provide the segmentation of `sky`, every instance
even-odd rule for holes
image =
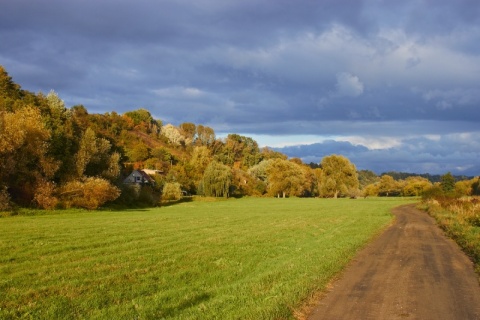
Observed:
[[[211,126],[220,138],[232,132],[254,138],[260,145],[274,147],[292,157],[300,157],[306,162],[318,162],[328,154],[346,155],[359,169],[372,170],[378,174],[388,171],[440,174],[449,173],[480,176],[480,0],[350,0],[231,0],[41,0],[2,0],[0,12],[0,63],[22,88],[34,92],[57,92],[69,107],[82,103],[90,113],[124,112],[145,107],[155,118],[178,126],[182,121]]]

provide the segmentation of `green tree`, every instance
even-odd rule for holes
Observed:
[[[57,93],[52,90],[45,98],[45,105],[42,111],[42,118],[50,133],[49,146],[48,154],[58,160],[60,164],[60,167],[55,176],[56,182],[67,180],[71,174],[71,169],[75,166],[74,161],[74,154],[76,153],[78,145],[78,137],[81,131],[74,123],[72,110],[67,109],[64,103],[57,94]]]
[[[228,197],[229,195],[233,175],[231,169],[227,166],[221,163],[216,161],[212,161],[208,166],[205,171],[202,182],[202,189],[205,196],[222,197]]]
[[[247,173],[251,175],[253,177],[266,183],[268,183],[268,179],[267,168],[270,166],[273,161],[273,159],[268,159],[270,160],[264,160],[248,169]]]
[[[320,192],[323,197],[332,197],[336,198],[340,195],[345,195],[353,189],[358,189],[359,184],[356,167],[348,158],[340,155],[331,155],[323,158],[320,164],[322,169],[322,178]]]
[[[373,171],[367,170],[359,170],[358,173],[358,177],[360,189],[364,189],[366,186],[374,183],[378,181],[380,179],[379,178]]]
[[[162,199],[165,200],[178,200],[182,198],[182,192],[180,183],[176,182],[167,182],[164,186],[162,192]]]
[[[130,160],[130,161],[137,162],[146,160],[149,156],[150,154],[149,149],[145,144],[140,142],[133,146],[133,148],[128,150],[128,156]]]
[[[449,172],[441,176],[441,181],[440,185],[444,193],[450,193],[454,191],[455,187],[455,179],[451,173]]]
[[[480,177],[477,177],[472,184],[472,195],[480,195]]]

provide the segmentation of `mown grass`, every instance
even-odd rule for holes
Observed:
[[[390,208],[409,202],[403,199],[248,199],[208,202],[188,202],[166,207],[141,210],[111,211],[66,211],[36,216],[18,216],[0,219],[0,319],[30,318],[38,319],[289,319],[316,292],[323,290],[328,283],[348,262],[360,247],[391,222]]]

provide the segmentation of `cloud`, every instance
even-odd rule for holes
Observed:
[[[474,134],[463,134],[445,135],[439,142],[437,137],[421,137],[396,141],[392,147],[371,149],[361,144],[355,145],[348,141],[340,141],[330,140],[319,143],[307,145],[290,146],[276,149],[292,157],[300,157],[307,163],[319,163],[323,157],[333,154],[340,154],[346,156],[356,165],[359,170],[365,169],[374,171],[378,174],[389,171],[420,173],[442,174],[449,172],[456,174],[473,176],[478,175],[480,151],[480,143],[472,142],[472,137],[478,136],[479,132]]]
[[[364,89],[363,84],[358,77],[346,72],[338,73],[337,76],[336,93],[340,96],[356,97],[362,94]]]
[[[204,96],[206,93],[201,90],[197,88],[191,87],[169,87],[167,88],[162,88],[153,90],[153,91],[156,95],[160,97],[171,98],[178,98],[197,99],[200,97]]]
[[[455,107],[455,106],[460,107],[468,105],[478,105],[480,102],[480,93],[477,89],[461,88],[456,88],[454,89],[444,90],[434,89],[423,93],[423,98],[428,102],[432,101],[438,109],[443,109],[443,110]]]

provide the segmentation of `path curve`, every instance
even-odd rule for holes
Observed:
[[[359,253],[338,281],[333,283],[332,288],[319,303],[308,318],[312,320],[329,319],[442,319],[480,319],[480,286],[471,261],[452,240],[447,238],[428,214],[415,208],[415,205],[406,205],[392,209],[397,221],[365,249]]]

